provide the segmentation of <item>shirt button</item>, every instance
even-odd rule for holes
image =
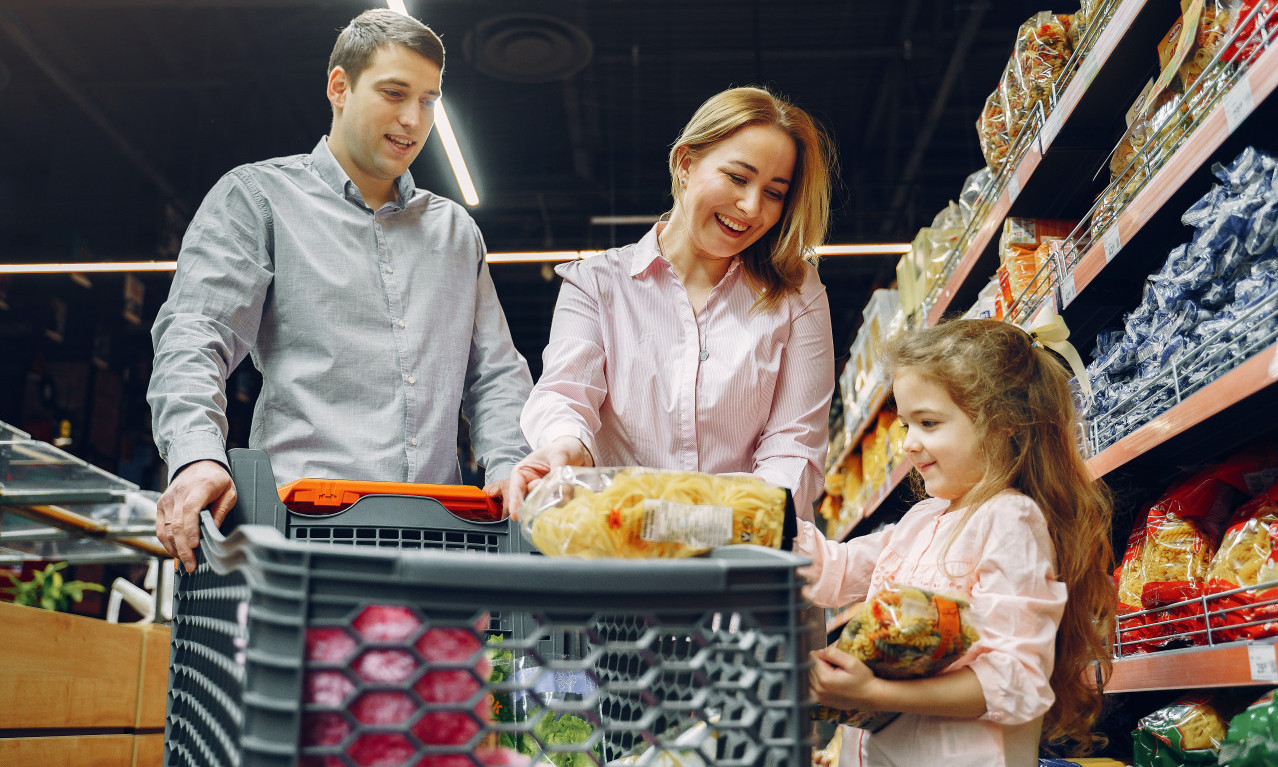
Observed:
[[[418,439],[414,437],[415,438],[411,438],[410,442],[412,446],[417,446],[418,442]]]
[[[387,266],[385,270],[386,274],[393,274],[394,271],[392,267],[388,266]]]
[[[707,360],[709,355],[708,350],[701,350],[699,358],[703,361]]]
[[[403,320],[398,320],[397,324],[399,328],[404,328],[405,324]]]
[[[415,384],[415,378],[411,376],[407,378],[407,382],[410,386]]]

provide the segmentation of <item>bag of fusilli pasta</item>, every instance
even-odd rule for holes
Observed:
[[[864,662],[877,677],[888,679],[913,679],[936,675],[961,657],[979,638],[970,622],[967,601],[958,597],[937,594],[914,587],[890,585],[859,607],[845,626],[837,643],[838,648]],[[899,715],[892,712],[845,711],[817,705],[812,718],[830,720],[874,732],[883,728]]]
[[[721,545],[750,544],[779,549],[794,533],[796,524],[790,491],[747,474],[710,475],[701,473],[637,468],[588,468],[564,466],[546,475],[518,510],[523,533],[544,555],[583,558],[679,558],[699,555]]]

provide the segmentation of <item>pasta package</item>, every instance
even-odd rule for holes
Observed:
[[[1150,627],[1150,615],[1128,616],[1142,611],[1141,595],[1145,582],[1143,565],[1148,509],[1144,509],[1133,525],[1121,563],[1113,575],[1117,590],[1117,625],[1122,654],[1149,652],[1157,649],[1165,644],[1165,640],[1158,639],[1159,630]]]
[[[1253,587],[1263,583],[1276,549],[1275,542],[1278,538],[1278,489],[1271,488],[1268,492],[1254,498],[1238,508],[1207,574],[1206,590],[1207,594],[1217,594],[1242,587]],[[1226,641],[1264,638],[1278,634],[1278,616],[1268,614],[1276,611],[1273,607],[1253,608],[1258,596],[1255,591],[1245,591],[1214,598],[1213,608],[1220,611],[1220,619],[1227,625],[1218,634]]]
[[[892,584],[858,607],[843,629],[836,646],[866,664],[876,677],[888,679],[913,679],[935,675],[963,656],[979,637],[969,618],[967,601],[959,597],[938,594],[917,588]],[[833,721],[871,731],[879,731],[899,715],[893,712],[846,711],[818,705],[813,712],[813,718]]]
[[[1278,690],[1270,690],[1230,721],[1226,737],[1220,747],[1219,764],[1223,767],[1268,767],[1278,763],[1278,698],[1274,695]]]
[[[1139,720],[1133,734],[1133,763],[1139,767],[1168,767],[1199,764],[1215,765],[1221,745],[1227,733],[1226,720],[1218,710],[1214,698],[1204,694],[1192,694],[1166,707],[1155,711]]]
[[[1004,101],[1000,89],[996,88],[987,98],[983,109],[977,122],[977,128],[980,146],[984,158],[989,168],[997,173],[1005,163],[1010,144]]]
[[[703,554],[717,546],[745,543],[780,549],[795,515],[790,491],[746,474],[711,475],[702,473],[634,468],[586,468],[567,466],[551,471],[526,499],[519,513],[523,535],[547,556],[586,558],[681,558]]]
[[[1038,103],[1043,104],[1045,116],[1051,107],[1053,90],[1061,91],[1065,84],[1061,79],[1066,64],[1073,52],[1069,31],[1073,23],[1073,16],[1052,14],[1049,10],[1035,14],[1018,29],[1013,59],[1026,96],[1024,108],[1028,110]]]

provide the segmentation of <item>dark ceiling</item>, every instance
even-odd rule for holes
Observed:
[[[645,228],[592,226],[591,216],[657,214],[669,206],[665,159],[670,143],[701,100],[732,84],[765,83],[817,115],[838,142],[842,167],[830,242],[906,241],[958,192],[963,178],[982,164],[973,123],[1010,52],[1015,29],[1040,3],[806,0],[407,0],[407,9],[439,32],[448,48],[444,95],[482,199],[472,211],[493,251],[600,248],[635,240]],[[0,259],[6,262],[174,258],[185,223],[218,176],[237,164],[309,150],[329,126],[329,108],[323,93],[326,61],[337,30],[372,3],[353,0],[0,0]],[[77,354],[73,341],[53,342],[45,333],[50,295],[69,303],[66,337],[113,345],[116,360],[149,355],[146,327],[167,287],[167,275],[150,275],[141,324],[119,323],[123,277],[99,276],[87,288],[60,277],[17,276],[0,285],[0,342],[17,352],[19,370]],[[537,371],[557,287],[539,266],[494,265],[493,272],[519,346]],[[891,283],[896,257],[827,258],[821,267],[834,311],[836,351],[847,350],[870,289]],[[460,199],[438,143],[433,138],[412,169],[418,185]],[[19,419],[23,394],[0,397],[0,420]]]

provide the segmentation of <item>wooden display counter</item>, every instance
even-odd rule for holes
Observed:
[[[0,603],[0,764],[82,767],[160,767],[168,674],[170,629],[166,626],[115,624],[101,620]]]

